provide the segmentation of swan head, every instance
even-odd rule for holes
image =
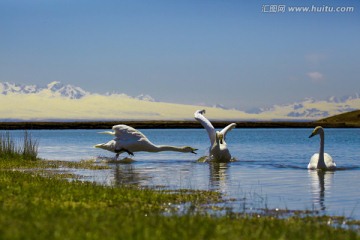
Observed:
[[[315,127],[315,128],[309,137],[310,138],[314,136],[324,132],[323,128],[320,126],[319,126]]]
[[[186,147],[182,147],[182,150],[185,152],[190,152],[194,154],[198,154],[194,151],[197,151],[198,149],[190,147],[191,146],[184,146]]]
[[[103,144],[98,144],[93,147],[98,148],[99,148],[110,151],[114,151],[115,150],[113,145],[112,145],[108,143],[101,143]]]
[[[220,144],[223,144],[224,142],[224,136],[221,132],[217,131],[216,132],[216,137],[219,141]]]

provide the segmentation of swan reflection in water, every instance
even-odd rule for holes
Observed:
[[[111,185],[119,186],[128,184],[132,185],[153,187],[158,186],[174,188],[180,188],[184,185],[188,187],[192,187],[192,181],[195,181],[200,186],[205,183],[204,187],[213,190],[223,192],[229,191],[230,186],[229,169],[230,163],[207,162],[202,164],[207,164],[204,166],[194,167],[194,163],[184,164],[181,168],[177,167],[175,170],[173,165],[167,165],[167,163],[160,163],[155,166],[149,167],[148,164],[140,166],[135,162],[124,163],[120,161],[109,162],[111,168],[111,172],[108,176],[107,183]],[[204,167],[209,169],[207,173],[203,171]],[[200,170],[203,174],[198,174]]]
[[[308,172],[311,179],[311,192],[313,196],[313,202],[314,206],[315,206],[319,205],[321,211],[325,211],[326,210],[325,201],[325,193],[329,193],[329,191],[333,183],[333,180],[335,172],[333,171],[312,170],[311,170],[308,171]]]
[[[205,164],[209,164],[209,187],[213,190],[217,190],[221,192],[224,192],[228,190],[228,179],[229,175],[228,173],[229,167],[229,163],[226,163],[216,162],[211,161]]]
[[[114,176],[113,185],[118,186],[130,184],[138,185],[139,183],[148,178],[143,174],[138,173],[132,164],[116,164],[114,169]]]

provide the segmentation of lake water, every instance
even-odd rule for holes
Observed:
[[[188,145],[199,149],[198,154],[169,152],[153,153],[135,153],[134,162],[129,164],[107,163],[112,169],[95,171],[85,170],[76,170],[75,173],[83,175],[83,179],[109,185],[114,185],[126,183],[136,184],[140,186],[161,187],[168,189],[176,189],[185,188],[220,191],[227,198],[236,199],[225,204],[237,211],[251,211],[266,207],[273,209],[304,210],[317,210],[320,214],[341,215],[360,220],[360,129],[325,129],[325,151],[333,157],[339,169],[332,172],[321,172],[306,169],[311,156],[319,150],[319,137],[308,138],[313,129],[245,129],[237,128],[227,134],[227,143],[232,154],[238,161],[225,164],[203,163],[196,162],[200,157],[207,155],[209,144],[208,136],[204,129],[147,129],[141,130],[154,144]],[[103,159],[112,158],[115,154],[99,149],[94,149],[93,145],[109,141],[111,136],[96,133],[104,130],[37,130],[31,132],[33,137],[39,140],[39,157],[51,160],[61,160],[76,161],[93,159],[99,162]],[[11,131],[13,136],[22,135],[24,131]],[[128,155],[122,154],[123,158]]]

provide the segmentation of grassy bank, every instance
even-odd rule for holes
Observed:
[[[211,201],[217,201],[217,196],[206,192],[178,193],[174,194],[146,189],[140,189],[125,187],[119,188],[101,187],[90,183],[70,182],[54,178],[46,179],[37,175],[15,172],[4,172],[0,175],[1,179],[0,200],[2,206],[0,218],[0,235],[2,239],[240,239],[357,239],[356,232],[333,228],[315,218],[304,219],[294,218],[284,220],[267,217],[258,218],[252,217],[239,217],[232,215],[217,217],[199,213],[194,214],[190,211],[180,215],[176,214],[162,214],[166,212],[176,211],[178,203],[191,202],[196,206]]]
[[[43,177],[38,174],[13,171],[0,171],[0,239],[7,239],[360,239],[359,234],[353,231],[332,227],[326,224],[328,219],[322,218],[305,218],[291,217],[287,219],[281,219],[270,217],[254,217],[238,215],[231,213],[219,216],[211,216],[205,212],[193,210],[207,203],[220,201],[221,197],[217,193],[201,191],[181,191],[172,193],[162,190],[141,189],[127,186],[119,187],[106,187],[84,182],[70,182],[55,176],[48,178]],[[179,213],[179,208],[184,203],[191,203],[192,207]]]
[[[354,111],[348,112],[337,115],[322,119],[316,122],[322,125],[333,124],[346,124],[347,126],[360,127],[360,110],[356,110]]]

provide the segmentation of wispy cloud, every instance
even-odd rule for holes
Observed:
[[[308,72],[307,75],[313,82],[320,82],[324,80],[325,79],[324,74],[321,73],[317,71],[313,71],[315,72]]]

